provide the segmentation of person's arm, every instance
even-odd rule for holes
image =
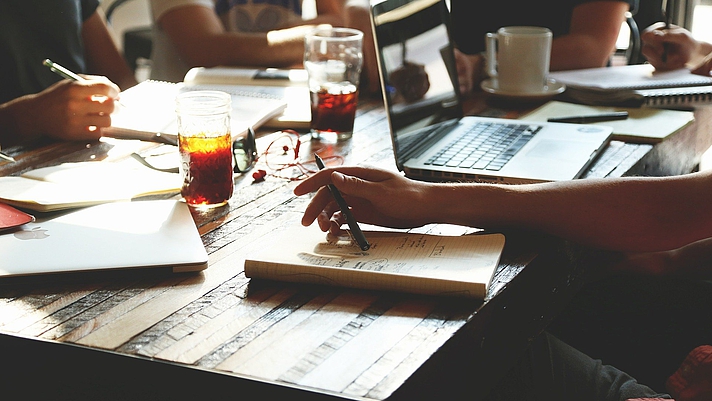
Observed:
[[[97,10],[83,23],[82,30],[82,38],[84,45],[85,58],[87,63],[87,71],[92,74],[105,76],[124,90],[136,84],[137,82],[133,73],[113,41],[109,31],[103,18]]]
[[[636,253],[626,254],[621,261],[612,267],[611,271],[615,273],[641,273],[662,276],[671,275],[693,277],[704,279],[712,279],[712,238],[706,238],[681,247],[667,251]]]
[[[704,238],[712,237],[712,210],[709,206],[709,200],[712,196],[712,172],[696,173],[679,176],[659,178],[655,177],[594,180],[590,179],[527,185],[458,184],[439,184],[414,181],[388,171],[358,167],[343,167],[319,172],[296,187],[295,194],[302,195],[312,192],[331,182],[343,193],[357,220],[367,223],[400,228],[421,226],[430,223],[446,223],[485,228],[515,227],[542,231],[598,248],[634,252],[649,252],[675,249]],[[340,218],[327,190],[319,189],[305,212],[302,223],[307,225],[317,219],[322,230],[335,230],[338,226],[332,218]]]
[[[454,49],[454,55],[456,63],[460,93],[464,95],[471,92],[486,76],[484,71],[485,67],[485,60],[483,56],[479,54],[475,55],[469,55],[462,52],[458,49]]]
[[[97,140],[101,135],[101,128],[111,125],[110,115],[115,107],[114,99],[119,95],[119,88],[104,77],[86,76],[87,80],[79,82],[66,79],[56,83],[40,93],[22,96],[0,105],[0,142],[5,146],[28,142],[40,136],[48,136],[64,140]]]
[[[625,20],[625,14],[629,8],[628,3],[613,1],[594,1],[579,5],[573,9],[569,33],[553,39],[550,69],[553,71],[600,67],[605,67],[615,49],[616,42],[622,25]]]
[[[303,41],[304,35],[314,26],[308,25],[300,26],[263,33],[252,33],[230,32],[225,30],[219,18],[211,8],[197,5],[190,5],[171,9],[158,17],[157,24],[170,38],[188,65],[210,67],[222,65],[287,67],[302,64],[304,50]]]

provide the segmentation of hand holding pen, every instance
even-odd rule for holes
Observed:
[[[365,251],[369,249],[370,245],[351,212],[346,202],[337,188],[332,184],[328,184],[327,187],[330,193],[331,193],[344,217],[345,217],[350,230],[350,234],[362,251]],[[321,158],[316,154],[314,154],[315,160],[318,167],[321,171],[325,166]]]
[[[671,27],[671,23],[672,17],[671,19],[672,12],[671,1],[667,0],[662,0],[661,9],[665,25],[664,28],[667,32]],[[668,54],[670,45],[667,42],[663,43],[663,47],[661,56],[661,60],[663,63],[667,63]]]
[[[72,80],[62,80],[50,86],[36,95],[18,98],[13,104],[12,114],[18,122],[17,137],[27,139],[40,135],[45,135],[63,140],[97,140],[101,135],[101,128],[111,125],[111,115],[115,107],[115,102],[105,100],[116,98],[120,92],[119,87],[105,78],[93,79],[85,79],[47,60],[43,64],[52,66],[51,70],[63,77],[67,76]]]
[[[86,82],[87,80],[79,75],[64,67],[58,64],[53,62],[49,59],[43,60],[43,65],[47,66],[51,71],[64,78],[80,82]],[[120,101],[115,99],[116,103],[123,106]]]

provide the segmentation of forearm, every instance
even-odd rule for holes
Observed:
[[[32,125],[34,120],[30,104],[32,95],[28,95],[8,102],[0,105],[0,144],[3,146],[9,146],[19,144],[30,140],[37,136],[33,131]]]
[[[124,90],[136,84],[137,82],[133,73],[129,67],[113,41],[102,17],[97,11],[84,23],[82,30],[82,38],[84,43],[85,53],[85,57],[87,61],[88,73],[95,75],[105,76]]]
[[[226,31],[212,9],[201,7],[180,7],[169,11],[160,17],[157,23],[174,44],[179,54],[189,65],[210,67],[221,65],[256,66],[287,66],[301,63],[303,56],[303,36],[311,27],[307,26],[277,30],[266,33],[246,33]]]
[[[267,34],[239,34],[227,33],[195,39],[181,49],[181,52],[190,65],[196,65],[208,67],[223,65],[250,66],[289,66],[300,63],[303,57],[303,38],[282,34],[282,31],[274,31]]]
[[[553,41],[551,58],[550,71],[556,71],[589,68],[605,67],[611,55],[615,49],[615,45],[611,46],[602,45],[595,37],[580,35],[568,35],[557,38]]]
[[[519,186],[481,185],[465,185],[445,186],[437,189],[443,202],[430,208],[439,211],[437,216],[433,216],[433,221],[487,228],[516,227],[542,231],[595,247],[621,251],[646,252],[674,249],[712,235],[712,214],[708,205],[711,190],[705,183],[704,175],[683,178],[692,182],[683,183],[681,179],[660,178],[587,180]]]

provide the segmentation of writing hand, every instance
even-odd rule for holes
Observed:
[[[664,71],[682,68],[696,57],[700,44],[691,36],[690,32],[685,29],[678,26],[672,25],[669,29],[665,29],[665,24],[661,22],[652,25],[644,31],[641,35],[642,46],[641,51],[648,61],[658,70]],[[662,57],[665,52],[667,57]]]
[[[342,194],[349,206],[355,219],[359,222],[394,228],[406,228],[417,227],[430,223],[430,211],[433,206],[427,203],[427,199],[437,199],[425,195],[433,185],[408,179],[399,174],[375,168],[357,167],[336,167],[322,170],[301,183],[294,189],[294,193],[300,196],[316,191],[302,218],[302,225],[309,225],[316,220],[322,230],[337,235],[341,234],[340,226],[345,222],[338,206],[325,186],[332,183]]]
[[[111,126],[111,114],[115,109],[115,99],[119,93],[119,88],[104,77],[88,77],[83,81],[63,80],[54,84],[40,93],[23,97],[17,100],[14,111],[21,136],[28,137],[39,135],[45,135],[64,140],[95,140],[101,136],[101,128]]]

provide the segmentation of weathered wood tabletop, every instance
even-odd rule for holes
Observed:
[[[193,212],[209,257],[209,269],[197,274],[174,274],[161,270],[73,274],[0,280],[0,347],[3,357],[5,387],[30,377],[37,385],[23,388],[23,395],[50,395],[61,398],[130,399],[158,399],[257,394],[261,397],[287,396],[293,399],[399,399],[462,398],[483,393],[518,357],[532,337],[541,331],[575,292],[586,265],[596,259],[562,241],[524,233],[508,233],[507,247],[485,302],[248,280],[243,273],[244,256],[269,241],[273,231],[298,223],[309,198],[293,196],[294,181],[271,177],[256,183],[249,174],[235,179],[235,193],[228,206],[205,213]],[[587,175],[610,176],[626,174],[677,174],[690,171],[709,144],[710,113],[706,108],[696,111],[696,122],[666,142],[655,146],[614,142]],[[370,164],[395,169],[385,113],[379,101],[369,101],[360,106],[353,138],[336,146],[305,140],[300,153],[306,158],[317,150],[321,156],[340,155],[346,164]],[[19,174],[32,168],[70,161],[110,161],[125,157],[121,140],[92,143],[55,143],[24,149],[8,149],[18,162],[0,164],[0,175]],[[511,115],[509,111],[474,101],[470,114]],[[462,228],[446,226],[427,226],[422,231],[453,233]],[[262,151],[275,135],[260,136],[258,146]],[[152,143],[139,148],[150,150]]]

